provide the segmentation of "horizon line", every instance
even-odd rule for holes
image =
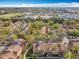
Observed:
[[[0,4],[0,7],[79,7],[79,3],[77,2],[73,2],[71,3],[54,3],[42,4],[24,4],[26,3],[18,4]]]

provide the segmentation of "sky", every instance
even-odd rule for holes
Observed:
[[[79,7],[79,0],[0,0],[0,7]]]

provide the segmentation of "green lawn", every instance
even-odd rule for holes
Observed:
[[[10,19],[12,17],[24,15],[21,13],[9,13],[7,14],[0,15],[0,19]]]

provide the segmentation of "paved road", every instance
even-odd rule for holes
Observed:
[[[37,57],[36,59],[62,59],[64,58],[56,57]],[[33,57],[27,57],[27,59],[33,59],[31,58],[35,59]]]

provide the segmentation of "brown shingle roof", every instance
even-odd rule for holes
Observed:
[[[37,52],[42,50],[44,52],[53,52],[51,51],[55,52],[59,52],[61,49],[62,48],[63,49],[64,49],[64,45],[59,46],[58,43],[50,42],[51,43],[45,42],[40,42],[42,43],[35,42],[33,45],[33,52],[36,53],[37,53]],[[60,48],[60,47],[61,47],[61,48]]]
[[[6,50],[5,51],[1,56],[0,54],[0,59],[16,59],[21,53],[24,46],[20,45],[23,43],[19,43],[21,44],[12,45]],[[22,40],[22,42],[23,42],[23,41]]]
[[[11,51],[12,50],[14,52],[20,52],[18,51],[22,50],[23,47],[19,45],[13,45],[9,47],[6,51]]]
[[[15,57],[14,53],[10,52],[6,53],[4,53],[4,54],[0,56],[0,59],[10,59],[8,58],[16,59],[16,55]]]

